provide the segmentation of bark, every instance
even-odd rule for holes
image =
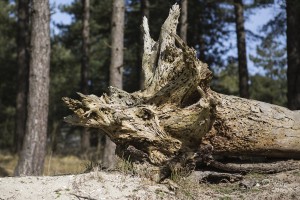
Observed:
[[[79,93],[81,100],[76,100],[65,97],[64,102],[75,113],[65,118],[66,122],[75,125],[100,128],[117,144],[117,153],[120,157],[124,157],[136,163],[144,163],[144,171],[151,170],[155,180],[159,180],[171,174],[169,170],[184,167],[194,169],[197,162],[211,163],[216,167],[227,168],[213,161],[213,157],[226,155],[233,156],[261,156],[295,158],[300,158],[300,112],[265,103],[217,93],[211,90],[209,86],[212,74],[207,65],[197,59],[195,50],[187,46],[176,34],[179,15],[179,7],[175,4],[170,11],[168,18],[162,26],[160,36],[157,42],[150,37],[147,19],[143,20],[144,40],[143,70],[145,74],[145,90],[129,93],[114,87],[109,87],[110,93],[98,97],[94,95],[84,95]],[[154,174],[155,169],[160,174]]]
[[[61,122],[56,121],[50,124],[52,124],[52,125],[50,133],[50,137],[51,141],[50,139],[51,142],[49,150],[53,153],[56,153],[57,151],[58,141],[59,137],[58,139],[61,130],[62,124]]]
[[[149,21],[150,13],[149,8],[150,4],[149,0],[141,0],[141,24],[142,22],[144,17],[146,17]],[[143,34],[141,30],[140,35],[140,44],[139,49],[138,62],[138,66],[140,66],[141,60],[142,62],[143,50],[142,46],[143,42]],[[139,67],[139,80],[140,85],[139,88],[142,89],[143,89],[145,78],[143,75],[142,67]]]
[[[83,128],[81,134],[81,153],[86,153],[87,151],[90,147],[90,133],[88,129],[89,128]]]
[[[187,42],[187,32],[188,24],[187,20],[188,16],[188,0],[181,0],[181,9],[180,26],[180,30],[179,35],[184,42]]]
[[[89,60],[89,35],[89,28],[90,8],[90,1],[88,0],[82,0],[82,9],[83,14],[82,23],[82,54],[81,73],[81,89],[82,93],[87,94],[88,94],[88,87],[89,89],[88,82]]]
[[[82,53],[81,74],[81,92],[84,94],[88,94],[88,89],[89,87],[88,83],[89,59],[89,28],[90,8],[90,1],[88,0],[82,0],[82,11],[83,15],[82,22]],[[81,137],[81,148],[82,152],[84,152],[90,148],[90,134],[87,128],[83,128],[82,130]]]
[[[22,175],[41,175],[43,171],[44,160],[46,147],[47,128],[48,108],[49,84],[50,52],[50,31],[49,24],[50,20],[49,3],[47,0],[32,0],[32,8],[31,41],[30,71],[29,76],[28,111],[25,136],[23,146],[17,166],[15,170],[15,175],[19,176]]]
[[[121,89],[122,87],[122,81],[123,63],[123,59],[124,37],[124,26],[125,8],[125,4],[124,0],[114,0],[113,3],[112,23],[111,36],[111,53],[110,74],[109,84],[113,86]]]
[[[299,12],[300,10],[300,5],[298,1],[292,0],[286,0],[287,23],[287,51],[288,67],[287,71],[288,87],[288,95],[287,93],[288,101],[288,107],[293,110],[297,110],[300,109],[300,86],[299,88],[300,82],[300,57],[299,59],[300,51],[300,33],[298,28],[300,24],[299,22],[300,18]]]
[[[112,40],[111,49],[110,77],[109,84],[113,86],[121,89],[122,87],[123,64],[124,32],[125,3],[124,0],[114,0],[113,3],[112,24],[111,35]],[[115,156],[115,151],[116,145],[111,141],[109,137],[106,137],[103,159],[103,164],[105,167],[112,168],[115,166],[116,159]]]
[[[237,44],[238,48],[239,78],[239,93],[241,97],[245,98],[249,98],[249,88],[248,81],[249,81],[248,74],[247,64],[246,43],[245,33],[244,22],[244,9],[242,0],[234,0],[236,26]]]
[[[28,46],[29,36],[29,0],[19,0],[18,5],[18,33],[17,38],[18,50],[17,48],[18,54],[18,84],[16,104],[16,127],[14,140],[15,146],[15,152],[20,152],[22,148],[22,145],[25,133],[26,116],[27,112],[26,106],[27,102],[28,85],[29,63],[29,54],[28,50],[29,44]]]
[[[205,57],[205,48],[206,46],[204,38],[203,30],[198,27],[203,27],[203,25],[202,24],[199,25],[196,21],[193,25],[193,27],[194,29],[190,31],[193,33],[193,39],[191,43],[194,47],[198,46],[198,47],[197,51],[199,55],[198,55],[200,60],[204,62],[206,60]],[[197,19],[200,18],[201,18],[201,13],[198,13],[197,15]],[[201,19],[200,22],[201,23]]]

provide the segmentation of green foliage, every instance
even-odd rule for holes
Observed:
[[[239,94],[238,81],[238,70],[237,66],[235,62],[229,62],[229,63],[226,68],[220,71],[220,72],[215,74],[215,77],[213,81],[212,80],[212,85],[211,87],[216,91],[224,94],[233,95],[237,95]]]
[[[263,70],[263,74],[257,74],[251,77],[251,85],[250,89],[252,98],[266,102],[283,106],[286,106],[287,102],[286,93],[287,95],[287,81],[286,72],[287,68],[286,49],[286,44],[282,42],[284,39],[286,31],[285,18],[285,11],[282,7],[279,11],[275,17],[262,27],[261,31],[267,35],[262,37],[260,45],[257,46],[256,51],[256,56],[250,55],[250,59],[254,62],[255,65]]]
[[[15,5],[10,4],[8,0],[0,1],[0,65],[1,76],[0,83],[0,97],[1,95],[0,103],[0,148],[4,148],[11,147],[13,141],[14,127],[15,103],[16,89],[17,75],[16,42],[15,38],[16,34],[16,22]]]
[[[272,79],[272,78],[257,74],[251,77],[251,85],[250,90],[251,94],[251,98],[265,102],[266,102],[283,106],[286,106],[287,101],[286,96],[286,91],[287,93],[286,86],[286,80],[279,79],[277,80]]]
[[[50,86],[50,107],[49,112],[50,121],[54,120],[55,117],[59,122],[67,113],[67,111],[61,102],[61,97],[68,95],[74,96],[75,92],[79,91],[80,69],[80,63],[78,63],[75,57],[71,52],[71,51],[67,49],[63,46],[59,44],[55,44],[54,41],[52,46],[51,61],[51,71],[50,75],[51,79]]]
[[[51,67],[50,97],[49,118],[49,130],[53,150],[56,150],[56,143],[65,137],[61,135],[63,131],[63,135],[70,134],[74,135],[78,133],[77,127],[70,128],[67,124],[63,123],[63,117],[69,114],[69,112],[64,105],[61,100],[62,97],[67,96],[75,97],[80,90],[81,63],[82,53],[82,6],[80,0],[74,0],[71,5],[64,5],[60,7],[60,11],[70,14],[72,17],[72,21],[70,25],[56,24],[57,28],[60,30],[60,34],[52,36]],[[110,30],[111,0],[105,0],[99,1],[95,0],[91,0],[90,4],[90,51],[88,75],[89,77],[89,93],[100,95],[108,88],[108,73],[110,57],[110,48],[109,44],[110,38]]]
[[[90,28],[90,61],[89,76],[91,84],[89,89],[91,93],[100,94],[105,91],[108,86],[108,72],[109,68],[110,48],[109,44],[110,36],[110,26],[111,4],[111,0],[105,0],[99,1],[93,0],[91,1]],[[74,17],[70,25],[65,25],[57,24],[58,28],[61,30],[61,34],[55,37],[56,42],[68,49],[74,58],[77,64],[78,68],[80,68],[81,58],[82,57],[81,50],[81,35],[82,21],[81,23],[82,16],[81,1],[75,0],[71,5],[67,6],[62,6],[61,10],[69,14]]]
[[[227,53],[230,47],[226,46],[225,41],[229,40],[231,34],[229,25],[234,22],[234,16],[233,7],[224,3],[223,1],[190,0],[188,7],[188,39],[187,43],[192,46],[197,50],[200,60],[208,64],[212,68],[216,68],[217,70],[221,67],[223,67],[224,59],[223,55]]]

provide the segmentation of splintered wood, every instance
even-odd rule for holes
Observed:
[[[147,163],[151,166],[175,168],[182,167],[194,168],[196,163],[216,155],[221,156],[262,156],[292,158],[300,158],[300,112],[261,102],[219,94],[211,90],[209,85],[212,78],[212,74],[207,65],[197,59],[195,50],[187,46],[176,34],[180,10],[178,5],[174,5],[171,9],[168,17],[162,26],[158,41],[153,40],[150,35],[147,19],[143,19],[144,45],[144,52],[142,64],[145,80],[144,89],[133,93],[128,93],[115,87],[109,87],[109,94],[104,94],[100,97],[80,94],[81,100],[76,100],[65,97],[62,99],[74,114],[65,118],[66,122],[75,125],[98,128],[103,130],[117,146],[117,154],[122,157],[130,158],[132,162]],[[211,150],[206,156],[201,153],[201,146],[209,146]]]

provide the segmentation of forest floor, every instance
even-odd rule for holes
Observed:
[[[146,178],[143,178],[133,174],[129,167],[124,163],[123,167],[116,171],[100,171],[95,169],[88,173],[81,173],[88,168],[88,161],[71,156],[65,157],[61,157],[51,156],[46,159],[45,168],[46,175],[37,177],[30,176],[26,177],[0,177],[0,200],[5,199],[90,199],[190,199],[223,199],[221,200],[237,199],[300,199],[300,169],[281,173],[264,175],[253,173],[248,174],[242,177],[242,179],[234,182],[225,178],[222,180],[210,182],[211,181],[203,181],[199,183],[200,177],[205,177],[209,174],[216,173],[209,171],[204,171],[192,173],[189,177],[179,176],[173,176],[171,181],[162,184],[158,184]],[[11,175],[13,169],[7,170],[7,166],[13,167],[16,159],[7,155],[4,156],[0,154],[0,172],[6,170],[7,175]],[[52,163],[53,161],[58,164]],[[69,170],[68,172],[63,170]]]

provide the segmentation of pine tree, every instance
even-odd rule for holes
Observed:
[[[0,69],[1,73],[0,84],[0,149],[14,149],[14,145],[15,121],[15,113],[17,89],[18,60],[17,55],[17,41],[16,43],[17,35],[17,12],[16,4],[12,4],[10,0],[1,0],[0,3]]]
[[[288,67],[287,71],[288,87],[288,107],[293,110],[297,110],[300,109],[300,86],[299,88],[300,82],[300,61],[299,57],[300,53],[300,33],[299,29],[300,21],[299,23],[300,17],[300,2],[296,0],[286,0],[287,25],[287,49]]]
[[[246,42],[246,35],[244,25],[244,10],[243,1],[241,0],[234,0],[235,13],[236,19],[236,25],[237,45],[238,49],[239,77],[239,92],[240,96],[245,98],[249,98],[249,89],[248,80],[249,82],[247,63]]]
[[[125,10],[125,0],[114,0],[113,3],[112,21],[111,34],[111,61],[110,68],[109,85],[122,89],[123,85],[123,66],[124,32]],[[115,155],[115,150],[116,146],[107,136],[104,151],[103,161],[103,165],[109,168],[114,168],[116,160]]]
[[[83,14],[82,23],[82,51],[81,72],[81,92],[84,94],[88,94],[89,90],[89,41],[90,39],[89,34],[90,30],[89,29],[90,9],[90,0],[82,0],[82,10]],[[82,152],[84,152],[90,148],[90,134],[87,128],[83,128],[82,134],[81,137],[81,146]]]
[[[261,27],[260,32],[262,33],[261,38],[261,42],[256,48],[256,55],[250,55],[250,58],[253,62],[256,67],[260,68],[262,72],[256,74],[250,78],[251,82],[251,86],[250,88],[251,94],[251,98],[262,101],[283,106],[287,106],[287,100],[286,96],[287,92],[286,83],[287,79],[286,74],[287,59],[286,58],[286,44],[282,38],[286,37],[286,18],[284,6],[282,5],[280,9],[275,9],[278,10],[274,18],[273,18]],[[275,6],[273,3],[268,6]]]
[[[48,107],[49,85],[50,55],[50,21],[49,0],[32,0],[31,45],[30,67],[29,80],[28,107],[28,112],[26,125],[26,129],[23,146],[17,166],[15,170],[15,175],[19,176],[22,175],[41,175],[43,171],[45,154],[46,152],[47,127],[48,123]]]
[[[188,16],[187,18],[188,12],[188,0],[181,0],[181,8],[180,25],[180,29],[179,34],[182,39],[186,42],[187,40],[187,32],[188,24],[187,20]]]
[[[17,35],[18,55],[18,84],[16,104],[16,112],[15,139],[14,137],[15,143],[15,152],[19,152],[21,150],[24,137],[25,133],[25,128],[27,111],[26,107],[27,101],[28,83],[29,65],[29,51],[28,53],[29,46],[28,41],[29,43],[29,0],[18,0],[18,31]]]

